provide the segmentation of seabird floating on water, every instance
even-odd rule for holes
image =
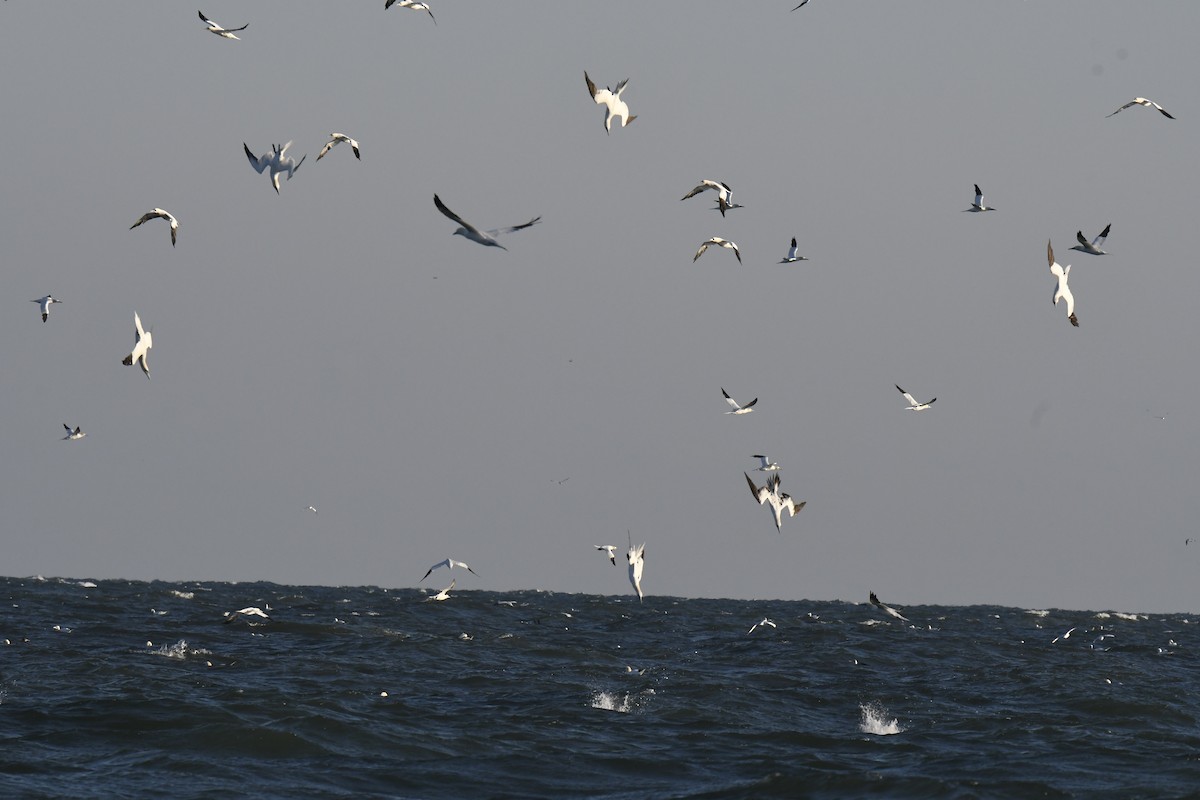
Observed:
[[[766,472],[777,471],[780,469],[780,465],[770,461],[768,456],[755,454],[751,457],[760,459],[760,467],[755,469],[758,471],[762,471]]]
[[[153,347],[152,333],[144,330],[139,316],[135,310],[135,344],[131,353],[124,358],[122,364],[129,366],[138,363],[148,379],[151,378],[147,360],[148,351]]]
[[[871,591],[869,597],[871,604],[879,608],[889,615],[903,621],[907,622],[910,621],[897,610],[879,601],[875,593]]]
[[[423,2],[418,2],[415,0],[385,0],[385,11],[394,5],[400,8],[406,8],[418,11],[426,11],[436,25],[436,20],[427,4]]]
[[[1081,231],[1077,231],[1077,239],[1079,244],[1070,248],[1071,249],[1094,255],[1105,255],[1107,252],[1100,248],[1104,245],[1105,240],[1111,229],[1111,222],[1103,229],[1101,233],[1090,242],[1087,241]]]
[[[233,32],[240,31],[247,29],[248,24],[237,28],[226,29],[218,25],[206,17],[202,12],[199,12],[199,17],[208,27],[209,31],[224,38],[237,40],[241,40]]]
[[[1115,111],[1105,117],[1110,117],[1136,104],[1149,108],[1156,108],[1161,114],[1170,119],[1175,119],[1172,115],[1165,110],[1162,106],[1155,102],[1146,98],[1140,97],[1136,97],[1135,99],[1123,105]]]
[[[727,403],[730,405],[732,410],[723,413],[728,414],[734,414],[738,415],[752,413],[753,407],[758,401],[757,397],[744,406],[739,404],[722,388],[721,390]]]
[[[743,472],[753,495],[760,505],[768,503],[772,506],[777,531],[781,533],[782,513],[786,509],[793,518],[806,504],[806,501],[797,502],[788,494],[780,491],[781,478],[777,473],[768,477],[766,484],[762,487],[757,487],[747,473]]]
[[[969,212],[981,212],[998,210],[994,207],[989,207],[983,204],[983,195],[978,184],[974,184],[975,194],[975,199],[970,208],[963,210]]]
[[[57,303],[62,303],[63,301],[54,298],[48,294],[42,298],[36,299],[31,301],[39,304],[42,318],[44,323],[47,321],[51,305]]]
[[[717,194],[718,207],[723,217],[727,208],[732,208],[731,202],[732,192],[731,188],[725,183],[706,179],[702,179],[701,183],[684,195],[680,200],[685,200],[707,190],[714,190]]]
[[[323,146],[315,160],[319,160],[325,155],[336,145],[342,143],[349,143],[356,158],[361,160],[359,145],[357,141],[350,137],[340,133],[330,133],[331,140]]]
[[[598,89],[585,70],[585,80],[590,94],[596,104],[607,106],[604,123],[606,132],[610,132],[613,118],[618,116],[621,121],[620,127],[624,127],[636,119],[637,115],[630,115],[628,106],[620,97],[628,82],[628,78],[624,79],[618,83],[615,90],[610,88]]]
[[[810,260],[807,258],[797,254],[798,247],[796,238],[792,236],[790,247],[787,256],[778,263],[793,263],[799,261]]]
[[[451,571],[455,567],[462,567],[472,574],[478,576],[470,566],[465,563],[451,558],[448,558],[443,561],[437,563],[431,566],[419,582],[423,581],[426,578],[436,569],[444,567]]]
[[[1048,248],[1047,253],[1050,272],[1057,280],[1056,288],[1051,302],[1056,306],[1060,299],[1066,299],[1066,310],[1070,323],[1077,328],[1079,324],[1074,311],[1074,302],[1073,295],[1068,285],[1068,278],[1071,265],[1064,267],[1056,263],[1051,243],[1048,239]]]
[[[251,165],[260,174],[265,170],[269,169],[269,174],[275,191],[279,194],[280,175],[286,171],[289,182],[295,172],[297,172],[307,156],[303,156],[299,162],[284,155],[293,142],[289,141],[281,147],[276,144],[272,146],[272,150],[260,156],[255,156],[244,142],[244,151]]]
[[[919,411],[928,410],[937,398],[932,398],[929,402],[918,403],[912,395],[905,391],[896,384],[896,387],[902,394],[909,404],[906,410],[910,410]]]
[[[66,429],[67,435],[62,439],[67,440],[77,440],[85,437],[87,434],[81,431],[81,427],[77,426],[73,431],[70,426],[64,423],[63,427]]]
[[[144,214],[129,228],[131,230],[150,220],[159,218],[169,221],[172,246],[175,247],[179,224],[176,218],[171,214],[165,210],[160,208],[155,208]]]
[[[616,546],[608,545],[595,545],[596,550],[604,551],[612,564],[615,565],[615,552]]]
[[[435,205],[439,211],[452,220],[459,224],[459,228],[455,230],[453,235],[461,235],[465,238],[483,245],[506,249],[495,240],[497,236],[521,230],[532,226],[541,220],[540,215],[523,224],[509,227],[482,231],[467,222],[448,208],[440,199],[436,193],[434,199]]]
[[[694,263],[707,250],[710,245],[716,245],[733,251],[739,263],[741,264],[740,251],[737,245],[733,242],[714,236],[700,245],[693,259]]]

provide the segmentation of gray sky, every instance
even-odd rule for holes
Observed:
[[[477,569],[458,588],[631,593],[623,563],[613,569],[591,545],[646,540],[648,595],[864,600],[872,588],[887,602],[1182,611],[1195,609],[1197,441],[1197,273],[1194,250],[1199,3],[1189,2],[871,2],[749,3],[432,3],[437,19],[381,3],[216,2],[200,8],[225,27],[250,23],[240,42],[209,35],[191,7],[160,3],[52,4],[13,0],[0,8],[0,95],[5,111],[0,227],[7,312],[1,314],[3,573],[413,586],[431,563],[452,555]],[[768,509],[756,506],[741,475],[763,451],[782,464],[783,489],[809,505],[777,535]],[[307,161],[278,197],[240,152],[290,140]],[[583,81],[585,68],[600,86],[630,78],[624,97],[638,121],[607,136]],[[468,243],[432,205],[433,193],[481,228],[544,220],[504,239],[508,252]],[[1068,325],[1043,257],[1048,237],[1071,274],[1080,329]],[[154,332],[150,380],[119,362],[132,346],[134,310]],[[702,177],[729,182],[743,208],[720,218],[709,195],[678,201]],[[175,251],[162,221],[127,230],[142,212],[159,205],[181,220]],[[1104,258],[1069,251],[1078,228],[1090,238],[1112,222]],[[713,234],[738,242],[745,263],[718,249],[691,263],[697,244]],[[362,162],[344,145],[314,163],[331,130],[359,139]],[[743,402],[759,396],[755,414],[726,417],[721,386]],[[1138,107],[1106,115],[1138,94],[1160,101],[1178,120]],[[924,414],[907,412],[894,384],[938,403]],[[64,300],[43,325],[31,300],[49,292]],[[977,182],[997,213],[965,215]],[[778,265],[793,234],[811,262]],[[89,433],[82,442],[60,442],[64,421]]]

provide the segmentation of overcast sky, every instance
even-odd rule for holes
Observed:
[[[812,2],[792,14],[792,2],[431,3],[437,17],[371,2],[212,2],[201,10],[223,26],[250,25],[234,42],[207,33],[192,7],[171,3],[50,3],[15,0],[0,7],[2,276],[0,367],[6,377],[0,429],[4,574],[414,586],[429,565],[450,555],[475,567],[458,588],[631,594],[622,560],[614,569],[592,545],[648,542],[643,588],[652,596],[864,600],[871,589],[887,602],[1195,611],[1200,443],[1195,195],[1199,4],[1192,2]],[[744,484],[757,452],[781,463],[783,489],[809,505],[779,532]],[[278,196],[241,153],[289,140],[307,162]],[[584,69],[601,86],[630,78],[623,96],[638,120],[608,136],[583,80]],[[508,252],[466,242],[432,204],[433,193],[480,228],[543,221],[503,239]],[[1069,326],[1044,258],[1048,238],[1070,273],[1080,328]],[[119,362],[133,345],[133,311],[153,330],[152,380]],[[710,193],[679,201],[703,177],[727,182],[744,208],[719,216]],[[1078,228],[1091,238],[1112,222],[1106,257],[1070,251]],[[695,248],[713,234],[738,242],[744,263],[714,248],[693,264]],[[156,205],[181,221],[175,250],[163,221],[128,227]],[[361,162],[343,145],[314,161],[331,130],[360,140]],[[1104,117],[1138,94],[1161,102],[1177,120],[1140,107]],[[937,404],[921,414],[906,411],[895,384]],[[50,293],[63,300],[44,325],[31,299]],[[966,215],[977,182],[998,212]],[[779,265],[793,235],[811,262]],[[721,387],[756,411],[727,417]],[[88,438],[64,443],[62,423],[82,426]]]

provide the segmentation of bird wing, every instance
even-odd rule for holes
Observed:
[[[917,405],[915,398],[910,394],[906,392],[900,387],[897,384],[896,387],[902,394],[908,403],[913,406]]]
[[[590,78],[585,69],[585,81],[587,85],[589,92],[590,96],[595,100],[597,94],[597,90],[595,84]],[[597,100],[597,103],[603,102],[598,100]]]
[[[1131,106],[1138,103],[1136,100],[1127,103],[1123,105],[1109,115],[1106,115],[1106,117],[1110,117]]]
[[[727,403],[734,409],[740,409],[741,407],[722,387],[722,392]]]
[[[440,199],[436,193],[434,199],[435,205],[440,212],[457,223],[462,227],[479,235],[480,231],[472,225],[468,223],[448,208]]]
[[[761,487],[757,487],[747,473],[743,473],[755,499],[756,499],[761,506],[771,494],[768,486]]]
[[[256,156],[249,150],[248,146],[244,143],[244,151],[251,165],[260,175],[272,160],[271,155],[265,154],[261,157]]]
[[[1052,269],[1055,264],[1055,259],[1053,251],[1052,246],[1051,240],[1048,240],[1048,246],[1047,251],[1048,263]]]
[[[317,155],[316,160],[319,160],[333,148],[337,144],[339,140],[333,139],[324,145]]]
[[[1081,229],[1080,231],[1077,231],[1077,239],[1079,243],[1085,247],[1085,248],[1089,246],[1089,243],[1082,233]]]
[[[709,189],[715,189],[716,185],[712,181],[704,180],[697,186],[688,192],[681,200],[685,200]]]
[[[615,89],[611,90],[614,96],[619,97],[621,93],[626,86],[628,82],[628,78],[622,80],[616,85]]]
[[[1109,223],[1093,241],[1092,244],[1095,246],[1101,246],[1104,244],[1105,240],[1111,229],[1111,223]]]
[[[495,229],[491,229],[485,232],[492,236],[496,236],[521,230],[532,226],[540,221],[542,217],[538,216],[523,224],[507,227]]]

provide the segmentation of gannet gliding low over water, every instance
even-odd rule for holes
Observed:
[[[998,210],[994,207],[988,207],[983,204],[983,195],[978,184],[974,184],[975,194],[975,199],[970,208],[963,210],[967,212],[980,212]]]
[[[1102,231],[1102,232],[1089,243],[1084,237],[1081,230],[1077,232],[1077,239],[1079,244],[1070,248],[1071,249],[1094,255],[1105,255],[1107,252],[1101,249],[1111,228],[1111,222]]]
[[[150,220],[158,218],[164,219],[168,221],[170,226],[170,235],[173,248],[176,244],[177,232],[179,225],[177,219],[167,211],[160,208],[155,208],[144,214],[129,228],[131,230]]]
[[[889,615],[906,622],[910,621],[895,609],[882,603],[877,597],[875,593],[871,591],[869,597],[871,604],[879,608]]]
[[[1123,105],[1115,111],[1105,117],[1110,117],[1136,104],[1149,108],[1156,108],[1161,114],[1170,119],[1175,119],[1172,115],[1165,110],[1162,106],[1151,100],[1141,97],[1136,97],[1135,99]]]
[[[73,431],[70,426],[64,423],[63,426],[68,434],[62,439],[67,440],[77,440],[85,437],[87,434],[81,431],[81,427],[77,426]]]
[[[730,405],[732,410],[723,413],[728,414],[734,414],[738,415],[752,413],[753,407],[758,401],[757,397],[744,406],[739,404],[722,388],[721,390],[727,403]]]
[[[247,29],[248,24],[237,28],[230,29],[226,29],[218,25],[206,17],[202,12],[198,12],[201,20],[208,25],[208,31],[227,39],[241,40],[233,32],[240,31]]]
[[[753,495],[760,505],[769,503],[773,511],[777,531],[781,533],[782,513],[785,509],[794,517],[806,504],[806,500],[798,503],[788,494],[780,491],[781,478],[777,473],[769,477],[764,487],[757,487],[747,473],[743,473]]]
[[[769,626],[773,628],[777,627],[776,623],[765,617],[763,619],[753,625],[748,631],[748,635],[753,633],[759,627]]]
[[[147,355],[153,344],[151,332],[144,330],[139,316],[135,310],[135,344],[131,353],[124,358],[122,364],[129,366],[138,363],[149,380],[150,374],[147,361]]]
[[[472,574],[478,576],[471,567],[464,562],[458,561],[451,558],[448,558],[443,561],[437,563],[431,566],[422,578],[421,581],[428,577],[435,569],[444,568],[451,570],[455,567],[462,567]]]
[[[444,601],[450,598],[449,592],[456,587],[456,579],[452,580],[451,584],[436,594],[426,598],[425,602],[434,601]]]
[[[434,199],[435,205],[439,211],[452,220],[459,224],[459,228],[455,230],[453,235],[461,235],[465,238],[483,245],[506,249],[495,240],[497,236],[521,230],[532,226],[540,221],[540,215],[523,224],[509,227],[482,231],[468,223],[448,208],[440,199],[436,193]]]
[[[792,237],[790,247],[787,256],[778,263],[793,263],[799,261],[810,260],[797,254],[798,247],[796,238]]]
[[[56,303],[62,303],[63,301],[54,298],[48,294],[42,298],[36,299],[31,301],[39,304],[43,322],[45,323],[48,318],[50,306]]]
[[[937,398],[932,398],[929,402],[918,403],[911,394],[907,393],[900,387],[897,384],[896,387],[902,394],[909,404],[906,410],[910,410],[919,411],[928,410]]]
[[[780,465],[770,461],[768,456],[755,454],[752,457],[760,460],[760,467],[755,469],[757,471],[771,472],[780,470]]]
[[[595,545],[595,549],[605,552],[611,563],[615,566],[615,552],[616,546],[608,545]]]
[[[251,165],[260,174],[269,167],[269,174],[275,190],[278,195],[280,182],[279,177],[285,171],[289,181],[295,172],[297,172],[307,156],[303,156],[299,163],[284,154],[293,142],[289,141],[281,146],[274,144],[270,152],[264,154],[260,157],[253,154],[245,143],[243,144],[245,153]]]
[[[224,619],[224,623],[230,623],[241,617],[259,617],[265,620],[270,620],[268,614],[258,607],[247,607],[235,611],[223,613]]]
[[[643,597],[643,591],[640,585],[643,572],[646,543],[636,547],[632,545],[631,537],[627,554],[629,579],[639,598],[640,602]]]
[[[596,104],[607,106],[604,124],[607,133],[611,131],[611,125],[614,117],[620,117],[622,128],[634,121],[637,117],[629,114],[628,106],[620,97],[628,82],[628,78],[624,79],[618,83],[615,91],[610,88],[598,89],[585,70],[585,80],[590,94]]]
[[[418,2],[415,0],[385,0],[385,10],[389,9],[393,4],[400,8],[406,8],[419,11],[426,11],[436,25],[436,20],[427,4],[423,2]]]
[[[732,207],[731,202],[732,190],[726,183],[703,179],[701,183],[684,195],[680,200],[686,200],[706,190],[714,190],[717,194],[718,207],[723,217],[727,209]]]
[[[331,140],[323,146],[316,159],[318,161],[332,149],[336,145],[344,142],[349,143],[356,159],[361,159],[359,145],[357,141],[341,133],[330,133]]]
[[[1074,302],[1073,295],[1068,285],[1068,278],[1071,265],[1064,267],[1056,263],[1051,243],[1048,239],[1048,248],[1047,253],[1050,272],[1057,280],[1055,291],[1051,301],[1056,307],[1060,299],[1066,299],[1066,310],[1070,323],[1077,328],[1079,324],[1074,311]]]
[[[694,263],[707,250],[710,245],[716,245],[733,251],[739,263],[741,264],[740,251],[737,245],[733,242],[714,236],[700,245],[693,259]]]

